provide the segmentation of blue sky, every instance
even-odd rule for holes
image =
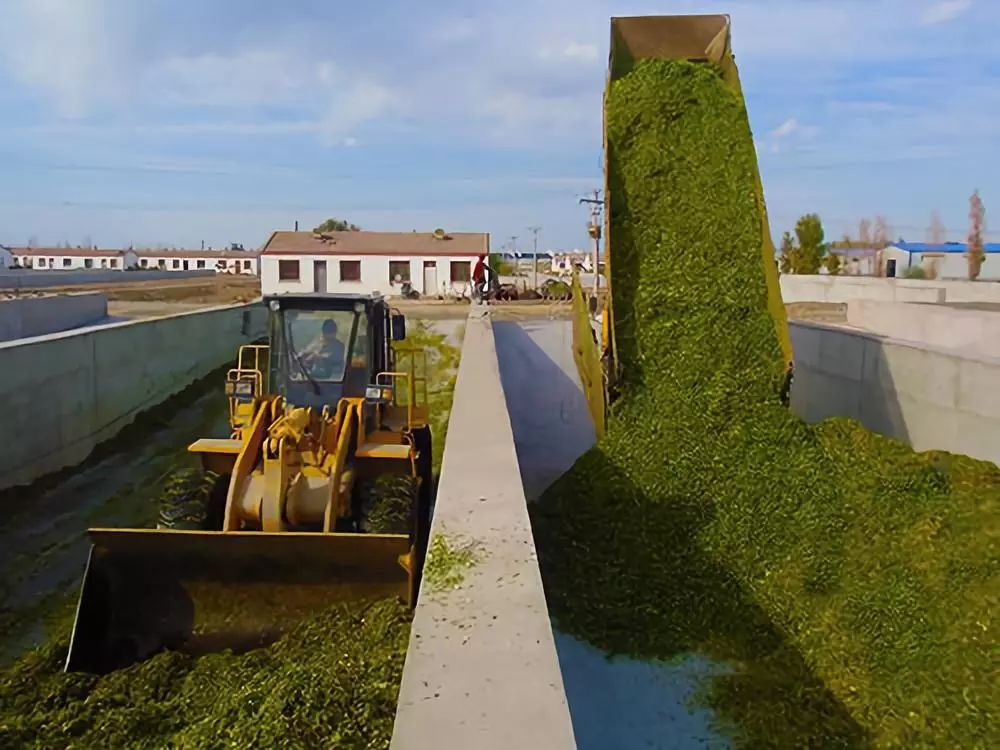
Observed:
[[[310,227],[329,215],[343,216],[369,229],[490,231],[496,248],[516,234],[524,248],[530,225],[541,225],[542,248],[585,246],[586,213],[576,200],[601,183],[601,105],[610,15],[729,12],[775,236],[804,212],[818,211],[833,239],[853,230],[860,217],[884,214],[895,236],[924,241],[932,210],[938,210],[952,239],[965,239],[969,193],[979,187],[987,208],[1000,207],[999,49],[1000,4],[994,0],[762,0],[726,3],[565,0],[486,2],[376,0],[372,2],[208,0],[0,0],[0,239],[4,244],[55,243],[218,245],[234,241],[258,247],[275,228]]]

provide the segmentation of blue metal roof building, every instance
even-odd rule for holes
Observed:
[[[913,242],[901,242],[891,245],[905,252],[914,253],[966,253],[968,247],[966,243],[951,242],[940,244]],[[1000,253],[1000,243],[986,243],[984,247],[985,253]]]
[[[968,247],[966,243],[949,242],[941,244],[914,242],[899,242],[891,245],[884,251],[884,261],[887,265],[886,272],[890,275],[903,276],[910,267],[921,267],[929,278],[950,279],[968,279]],[[984,245],[985,257],[978,280],[1000,280],[1000,243],[987,243]]]

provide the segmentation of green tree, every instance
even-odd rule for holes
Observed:
[[[795,250],[793,239],[791,233],[786,231],[783,234],[780,248],[779,269],[782,274],[793,273],[792,261]]]
[[[794,273],[805,274],[817,274],[821,266],[825,249],[824,240],[824,232],[820,218],[817,214],[808,214],[801,217],[796,225],[795,232],[798,242],[798,249],[793,267]]]
[[[840,274],[842,267],[842,262],[840,256],[832,251],[828,250],[823,260],[823,264],[829,274],[835,276]]]
[[[968,264],[968,275],[970,280],[976,280],[980,274],[985,257],[982,233],[985,214],[985,209],[977,189],[970,198],[970,230],[968,238],[967,256]]]
[[[314,233],[319,233],[339,231],[360,231],[359,227],[343,219],[330,218],[325,221],[313,229]]]

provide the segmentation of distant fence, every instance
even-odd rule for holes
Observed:
[[[217,276],[216,272],[209,270],[175,271],[158,271],[73,270],[69,271],[52,270],[4,269],[0,271],[0,289],[33,289],[62,286],[93,284],[122,283]]]
[[[12,299],[0,299],[0,342],[64,331],[104,321],[107,317],[107,300],[105,295],[98,293],[80,293],[34,297],[23,297]]]
[[[956,303],[1000,303],[1000,282],[978,281],[913,280],[867,277],[786,274],[780,277],[782,297],[784,303],[809,302],[845,303],[854,300],[871,300],[889,302]]]

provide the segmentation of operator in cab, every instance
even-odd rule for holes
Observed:
[[[338,328],[336,322],[332,319],[325,319],[322,325],[320,335],[306,347],[302,354],[303,363],[309,368],[312,375],[319,379],[341,379],[346,363],[346,352],[344,344],[338,337]]]

